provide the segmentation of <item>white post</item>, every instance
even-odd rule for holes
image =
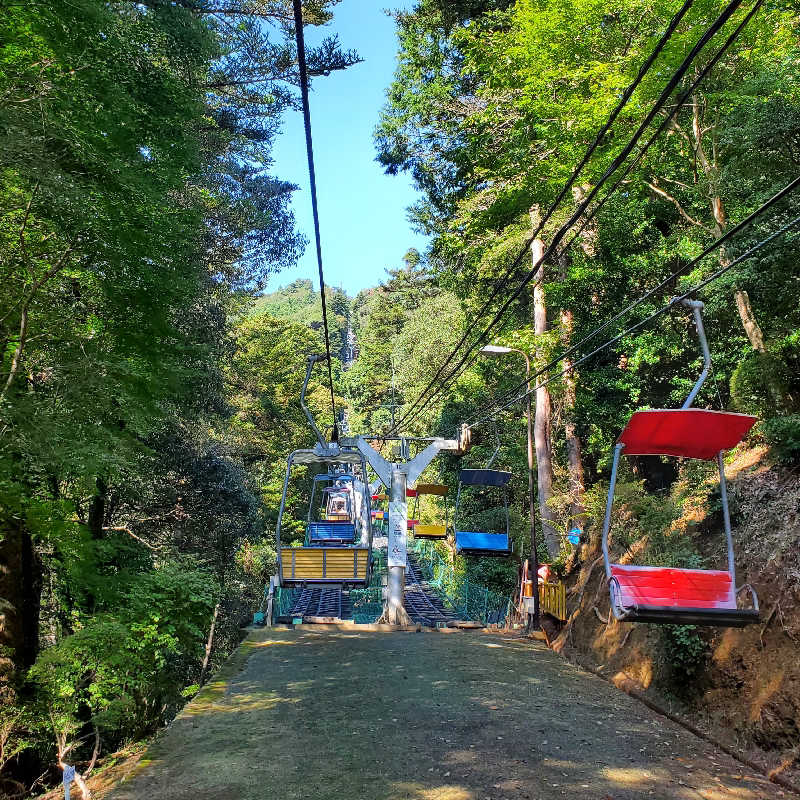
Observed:
[[[405,572],[407,559],[407,504],[406,497],[407,475],[394,464],[391,474],[391,490],[390,499],[387,566],[388,570],[388,595],[387,600],[388,622],[392,624],[407,624],[409,619],[404,607]]]
[[[455,440],[434,439],[425,449],[410,460],[390,463],[365,441],[363,437],[357,437],[356,446],[369,462],[382,482],[390,491],[390,504],[388,534],[387,574],[387,597],[386,616],[390,624],[410,624],[410,618],[404,608],[405,573],[407,558],[407,513],[406,490],[409,483],[413,486],[425,468],[441,450],[459,451],[459,442]],[[406,443],[404,439],[400,459],[408,456]]]

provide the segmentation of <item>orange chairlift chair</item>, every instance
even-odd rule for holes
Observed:
[[[670,624],[695,624],[728,627],[742,627],[758,621],[758,597],[749,583],[736,588],[734,556],[723,454],[740,443],[756,421],[755,417],[737,413],[691,408],[692,403],[710,371],[711,359],[702,320],[703,302],[684,299],[679,301],[692,310],[704,358],[704,370],[681,408],[637,411],[633,414],[615,446],[609,490],[602,534],[602,548],[610,591],[611,607],[615,617],[622,621]],[[608,543],[614,493],[620,457],[625,456],[656,455],[718,461],[724,531],[727,543],[727,569],[686,569],[616,564],[610,561]],[[739,603],[742,594],[749,595],[750,604]]]

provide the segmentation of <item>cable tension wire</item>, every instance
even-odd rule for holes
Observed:
[[[763,204],[709,245],[697,256],[662,280],[654,287],[631,302],[619,312],[593,329],[583,337],[541,368],[532,378],[540,376],[566,358],[580,350],[584,344],[627,315],[637,307],[670,285],[673,281],[691,271],[708,255],[722,246],[730,239],[753,224],[765,212],[788,195],[800,188],[800,176],[792,181]],[[527,384],[527,379],[507,391],[503,392],[499,399],[500,403]],[[490,403],[474,413],[481,414],[493,407]]]
[[[326,301],[317,195],[311,126],[307,70],[303,28],[302,7],[301,0],[293,0],[293,5],[297,53],[308,165],[313,219],[323,322],[329,381],[330,396],[333,419],[333,428],[332,441],[338,441],[338,431],[332,371],[332,363]]]
[[[654,312],[644,319],[636,323],[580,358],[559,373],[548,378],[536,387],[504,404],[475,422],[469,424],[469,428],[475,427],[487,420],[492,418],[505,409],[525,399],[528,395],[533,393],[540,387],[558,379],[571,372],[579,365],[620,341],[626,336],[648,324],[652,321],[665,313],[677,303],[692,296],[696,292],[718,279],[734,267],[751,257],[762,248],[800,223],[800,216],[798,216],[756,244],[734,260],[717,270],[699,283],[688,290],[673,298],[665,305]],[[540,376],[544,370],[540,370],[532,378]]]
[[[721,14],[704,33],[674,72],[647,115],[627,145],[619,152],[598,182],[579,205],[568,221],[560,227],[542,256],[522,280],[518,287],[504,303],[487,326],[473,343],[448,377],[458,372],[467,360],[472,350],[485,340],[491,330],[519,296],[536,273],[540,265],[544,262],[555,252],[566,234],[580,219],[603,185],[628,157],[657,114],[666,103],[698,54],[735,12],[741,4],[742,0],[731,0]],[[434,397],[430,396],[422,402],[425,395],[435,382],[436,378],[456,356],[454,351],[428,386],[414,402],[404,416],[396,425],[395,429],[421,412]],[[515,268],[521,261],[527,252],[529,245],[526,241],[526,245],[520,252],[511,268]]]

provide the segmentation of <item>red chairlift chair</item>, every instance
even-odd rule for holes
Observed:
[[[749,583],[736,589],[734,557],[723,452],[738,445],[757,420],[754,416],[735,413],[690,408],[692,403],[710,371],[711,359],[702,321],[703,302],[683,299],[682,304],[692,309],[704,358],[704,369],[681,409],[649,410],[634,413],[615,446],[609,490],[602,535],[602,546],[614,617],[623,621],[669,624],[694,624],[728,627],[743,627],[759,620],[758,597]],[[688,569],[615,564],[610,561],[608,543],[614,492],[620,457],[623,453],[628,456],[641,455],[661,455],[718,462],[724,530],[727,542],[727,570]],[[750,607],[740,607],[737,599],[744,590],[750,595]]]

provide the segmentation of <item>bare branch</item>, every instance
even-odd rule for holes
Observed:
[[[20,225],[19,236],[20,247],[23,257],[26,262],[28,261],[28,257],[25,244],[25,232],[29,218],[32,205],[33,202],[40,185],[40,180],[37,180],[27,204],[25,210],[21,226]]]
[[[652,182],[645,180],[646,185],[657,195],[672,203],[678,211],[681,217],[691,224],[702,228],[707,231],[711,230],[709,227],[691,217],[683,208],[678,200],[663,189],[658,186],[655,177]]]
[[[152,551],[157,552],[159,548],[151,544],[136,534],[127,526],[103,526],[102,531],[124,532],[145,546]]]
[[[56,262],[39,280],[35,282],[31,288],[27,290],[23,297],[0,318],[0,323],[4,322],[17,307],[22,303],[24,307],[28,306],[34,295],[38,290],[62,269],[67,258],[73,250],[74,239],[69,245],[67,249],[59,258]]]

